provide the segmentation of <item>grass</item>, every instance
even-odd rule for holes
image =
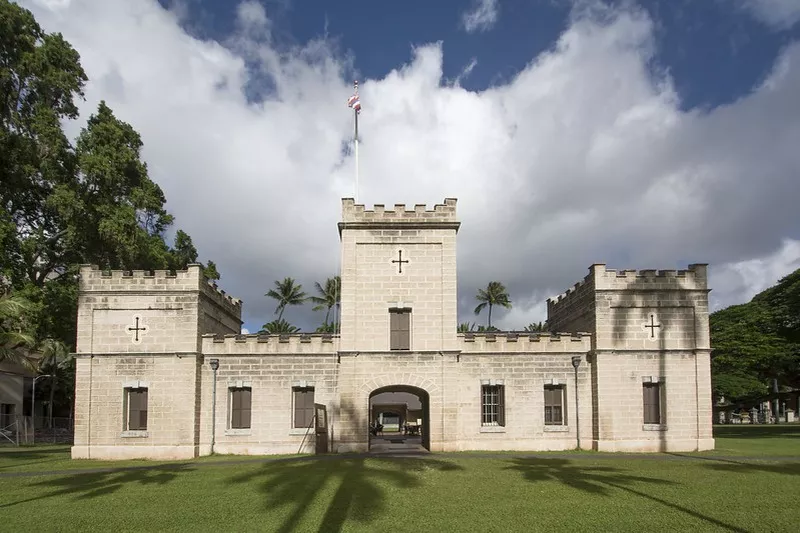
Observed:
[[[800,457],[800,424],[756,425],[740,424],[714,426],[714,433],[716,443],[715,450],[706,454],[748,456],[752,457],[767,456]]]
[[[208,531],[217,530],[302,531],[534,531],[554,530],[577,531],[794,531],[800,518],[795,496],[800,490],[800,427],[752,426],[728,427],[715,428],[723,455],[711,457],[706,454],[652,455],[639,459],[598,453],[538,454],[535,458],[512,454],[434,454],[421,458],[355,457],[289,457],[278,459],[216,457],[173,463],[68,461],[68,447],[0,449],[0,509],[2,529],[47,531],[108,530]],[[4,473],[21,474],[25,471],[110,466],[140,466],[144,468],[104,472],[2,477]],[[773,460],[772,456],[797,458]]]

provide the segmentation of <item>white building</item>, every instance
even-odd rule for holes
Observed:
[[[340,231],[342,251],[341,334],[240,335],[241,304],[204,280],[197,264],[172,276],[165,272],[102,272],[88,265],[81,270],[77,350],[74,458],[188,458],[211,453],[218,453],[253,454],[312,452],[316,442],[331,452],[364,451],[370,447],[370,398],[385,392],[413,393],[421,402],[423,445],[431,451],[594,449],[604,451],[688,451],[713,449],[706,265],[691,265],[683,271],[616,271],[592,264],[585,279],[548,303],[548,322],[554,333],[457,333],[456,199],[449,199],[429,210],[424,206],[368,209],[344,198]],[[314,413],[328,414],[321,436],[314,437]]]

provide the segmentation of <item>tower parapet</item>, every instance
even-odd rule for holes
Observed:
[[[653,269],[633,270],[620,270],[608,269],[603,264],[592,265],[592,271],[589,276],[595,279],[596,290],[622,290],[630,288],[634,284],[638,290],[645,288],[659,290],[707,290],[707,264],[690,264],[687,269],[679,270],[657,270]]]
[[[412,209],[403,204],[395,204],[392,209],[388,209],[382,204],[375,204],[372,209],[367,209],[365,205],[356,203],[352,198],[343,198],[342,203],[342,220],[339,224],[340,233],[345,226],[349,228],[367,227],[375,225],[385,226],[414,227],[422,224],[426,227],[433,225],[441,225],[446,228],[458,228],[460,224],[457,219],[456,208],[457,198],[446,198],[443,204],[435,204],[431,210],[424,204],[415,204]]]
[[[242,301],[229,295],[214,282],[205,278],[202,272],[202,265],[194,263],[187,265],[186,270],[134,270],[130,271],[118,270],[101,270],[97,265],[80,265],[80,289],[82,293],[113,292],[130,291],[134,292],[175,291],[199,291],[227,312],[241,318]]]

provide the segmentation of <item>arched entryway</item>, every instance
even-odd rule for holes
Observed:
[[[369,398],[369,450],[374,451],[413,451],[430,450],[430,401],[428,392],[421,388],[405,385],[394,385],[378,388],[371,392]]]

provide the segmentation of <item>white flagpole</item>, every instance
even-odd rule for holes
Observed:
[[[358,126],[358,111],[354,109],[355,123],[355,137],[354,135],[355,143],[355,203],[358,203],[359,185],[359,149]]]
[[[355,188],[354,199],[357,204],[358,202],[359,188],[359,155],[358,151],[359,147],[358,124],[358,119],[360,103],[358,92],[358,83],[357,79],[354,83],[354,103],[353,107],[354,113],[354,137],[355,159]]]

